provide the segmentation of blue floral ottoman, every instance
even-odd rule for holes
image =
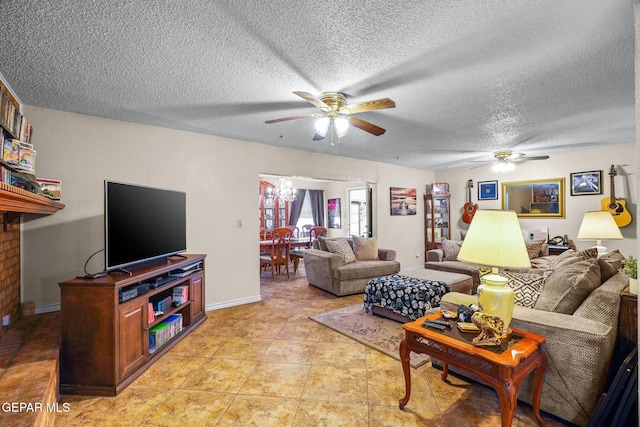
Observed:
[[[364,293],[364,307],[367,313],[373,308],[378,307],[388,310],[401,316],[400,318],[391,317],[397,320],[404,318],[414,320],[425,315],[428,310],[440,306],[441,297],[452,290],[447,283],[440,281],[433,281],[394,274],[369,280]]]

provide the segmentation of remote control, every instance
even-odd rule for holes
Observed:
[[[447,328],[445,327],[447,326],[436,323],[432,323],[434,322],[428,320],[423,323],[423,326],[427,326],[441,330]]]
[[[442,320],[428,320],[428,322],[430,322],[445,326],[451,327],[451,322]]]

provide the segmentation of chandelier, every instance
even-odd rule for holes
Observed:
[[[291,182],[284,179],[285,178],[280,178],[278,184],[274,189],[274,197],[278,198],[281,203],[288,202],[293,202],[296,197],[296,189],[292,187]]]

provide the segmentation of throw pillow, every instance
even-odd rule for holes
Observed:
[[[317,239],[319,248],[324,251],[328,251],[328,249],[326,243],[325,244],[326,238],[323,236],[319,236]]]
[[[462,243],[461,241],[455,241],[444,239],[443,238],[442,242],[442,247],[444,254],[443,261],[453,261],[457,260],[457,259]]]
[[[356,260],[362,261],[371,260],[379,260],[377,238],[365,238],[361,237],[353,236],[353,245],[354,243],[353,251],[355,255]]]
[[[340,255],[344,264],[356,262],[356,258],[354,252],[349,244],[346,239],[338,239],[334,240],[326,239],[325,243],[329,252]]]
[[[605,254],[597,259],[600,267],[601,275],[601,282],[604,283],[616,274],[622,267],[622,263],[625,259],[623,255],[618,251],[620,250],[616,250]]]
[[[539,297],[544,284],[544,276],[539,274],[526,273],[508,272],[503,271],[499,274],[508,279],[507,285],[514,289],[514,294],[515,304],[523,307],[534,308]]]
[[[588,259],[597,258],[597,248],[591,248],[582,251],[568,250],[557,256],[550,264],[548,268],[554,269],[568,265],[577,262],[581,260]]]
[[[542,248],[543,242],[539,241],[525,241],[526,246],[528,254],[530,259],[533,259],[539,257],[541,248]]]
[[[597,258],[589,258],[566,265],[553,270],[548,270],[544,273],[546,279],[543,288],[534,308],[538,310],[563,313],[568,314],[572,314],[589,295],[593,291],[601,285],[601,277],[599,264]]]

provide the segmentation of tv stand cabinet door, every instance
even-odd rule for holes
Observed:
[[[146,298],[139,298],[128,304],[123,304],[119,307],[118,314],[119,340],[115,340],[118,347],[118,381],[124,378],[135,371],[139,366],[147,360],[148,338],[147,329]]]
[[[190,324],[192,324],[204,315],[204,277],[203,273],[199,273],[193,276],[190,280],[191,310],[191,320]]]

